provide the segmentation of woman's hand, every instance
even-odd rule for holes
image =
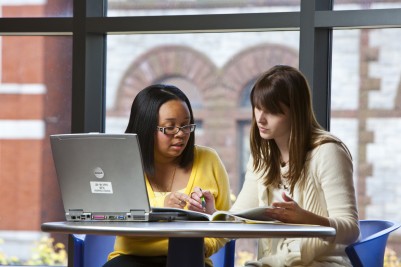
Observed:
[[[189,196],[183,193],[176,191],[169,194],[165,197],[164,204],[165,207],[179,208],[183,209],[186,206],[189,199]]]
[[[287,223],[306,224],[312,224],[325,226],[329,226],[329,222],[327,218],[322,216],[317,215],[302,208],[290,197],[283,192],[282,194],[283,202],[273,202],[272,205],[273,208],[267,210],[267,215],[274,219]]]
[[[287,223],[305,223],[304,220],[305,216],[306,216],[305,212],[306,211],[299,207],[299,206],[293,199],[288,196],[287,196],[284,191],[282,194],[283,202],[273,202],[271,206],[274,208],[268,209],[267,210],[267,215],[274,219]]]
[[[195,187],[193,192],[190,195],[190,197],[188,201],[188,209],[200,212],[211,214],[216,211],[215,206],[214,197],[212,193],[208,190],[203,190],[199,187]]]

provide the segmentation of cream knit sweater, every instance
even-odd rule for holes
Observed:
[[[309,168],[304,186],[295,186],[293,198],[300,207],[319,215],[329,218],[330,226],[336,229],[336,236],[328,239],[316,238],[303,238],[299,239],[289,238],[272,241],[271,239],[260,239],[259,244],[258,262],[250,262],[248,266],[347,266],[351,265],[344,251],[345,247],[358,239],[359,233],[358,215],[353,182],[353,172],[352,161],[349,155],[340,145],[333,143],[327,143],[316,148],[309,154],[307,163]],[[244,185],[238,197],[231,210],[236,211],[258,206],[263,206],[272,204],[273,188],[267,188],[263,185],[263,181],[259,174],[253,172],[253,163],[252,158],[248,162]]]

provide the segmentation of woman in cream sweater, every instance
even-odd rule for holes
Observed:
[[[265,210],[270,217],[286,223],[323,225],[336,228],[336,236],[328,239],[311,238],[260,239],[258,261],[247,262],[245,266],[351,266],[344,250],[346,246],[356,241],[359,235],[358,215],[353,182],[353,169],[351,155],[343,142],[323,129],[316,120],[312,109],[309,85],[304,76],[294,67],[279,65],[270,69],[259,78],[253,88],[250,96],[253,109],[253,113],[250,137],[251,154],[243,187],[231,210],[236,211],[259,206],[271,206]],[[208,201],[207,192],[203,192]]]

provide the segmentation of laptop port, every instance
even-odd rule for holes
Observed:
[[[102,215],[94,215],[93,218],[95,220],[105,220],[106,218],[106,216]]]

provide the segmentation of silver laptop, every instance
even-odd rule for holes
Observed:
[[[187,214],[177,209],[159,208],[151,209],[147,193],[139,142],[136,134],[117,134],[87,133],[85,134],[62,134],[50,136],[51,145],[53,156],[67,221],[135,221],[188,220]]]

